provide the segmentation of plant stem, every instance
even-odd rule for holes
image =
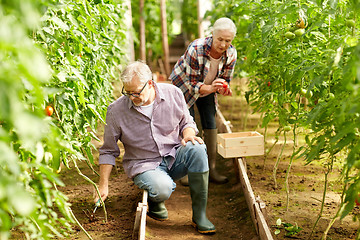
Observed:
[[[297,127],[297,123],[299,119],[299,115],[301,103],[301,96],[299,96],[298,103],[297,101],[298,106],[295,117],[296,119],[293,130],[293,150],[286,173],[285,180],[285,187],[287,200],[286,201],[286,211],[288,211],[289,205],[289,199],[290,201],[289,192],[289,185],[288,181],[291,168],[293,161],[295,157],[295,153],[297,145],[297,136],[296,131]],[[301,90],[303,86],[303,77],[301,80]]]
[[[324,187],[322,199],[320,211],[318,215],[318,217],[316,221],[310,234],[309,240],[310,238],[311,240],[312,234],[313,234],[316,227],[318,223],[322,216],[325,203],[326,194],[328,185],[328,175],[331,173],[333,165],[334,159],[333,153],[332,155],[330,152],[330,156],[331,160],[328,166],[327,165],[327,170],[325,173]]]
[[[88,238],[89,239],[93,240],[91,239],[93,239],[90,235],[83,227],[77,219],[72,211],[70,207],[69,206],[69,211],[71,215],[77,224],[86,235]]]
[[[73,160],[74,165],[76,169],[77,170],[79,175],[81,176],[87,181],[93,185],[99,197],[101,204],[103,207],[105,219],[105,222],[107,222],[107,212],[105,207],[105,203],[103,201],[101,197],[101,195],[97,186],[92,180],[82,173],[80,169],[79,169],[75,160]]]
[[[284,142],[280,152],[277,158],[275,165],[274,164],[273,174],[275,189],[277,188],[277,183],[276,178],[277,170],[279,163],[280,160],[282,156],[284,148],[285,148],[286,142],[286,131],[284,131]]]
[[[264,163],[263,169],[265,169],[265,163],[270,153],[276,145],[278,141],[278,139],[276,139],[272,146],[271,146],[265,155],[263,165]]]
[[[90,162],[89,157],[86,157],[85,160],[88,166],[93,172],[94,173],[99,177],[100,177],[99,173],[95,170]],[[83,154],[86,155],[86,153],[84,149],[82,147],[81,149]]]

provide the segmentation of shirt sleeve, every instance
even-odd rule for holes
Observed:
[[[106,123],[104,133],[104,144],[100,147],[99,152],[99,164],[108,164],[115,165],[115,160],[120,154],[120,150],[117,144],[118,141],[120,136],[120,131],[118,127],[117,127],[112,114],[112,109],[113,108],[109,107],[108,108],[106,116]]]
[[[191,89],[194,94],[199,94],[200,87],[204,84],[202,80],[203,76],[201,71],[202,71],[200,66],[201,62],[199,61],[203,61],[203,57],[198,54],[197,48],[202,47],[195,45],[191,44],[184,55],[184,65],[186,73],[186,80],[185,84],[187,84],[189,89]]]

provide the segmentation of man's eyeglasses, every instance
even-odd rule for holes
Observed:
[[[139,92],[135,92],[131,93],[125,91],[123,86],[121,93],[126,96],[131,97],[129,96],[136,97],[134,98],[140,97],[140,96],[142,92],[145,88],[147,84],[147,83],[151,80],[147,81],[143,87]]]

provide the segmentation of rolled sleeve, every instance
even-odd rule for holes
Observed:
[[[113,121],[113,119],[111,111],[111,107],[109,107],[107,112],[105,129],[104,134],[104,143],[100,149],[99,150],[99,164],[108,164],[115,165],[115,160],[120,154],[120,150],[117,144],[118,140],[119,140],[120,132],[119,128],[115,125],[115,121]]]

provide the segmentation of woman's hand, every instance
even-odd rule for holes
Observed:
[[[222,86],[218,87],[217,93],[218,93],[225,96],[232,96],[232,92],[227,82],[223,79],[219,79],[221,78],[217,79],[214,82],[218,80],[221,81],[221,85]]]

